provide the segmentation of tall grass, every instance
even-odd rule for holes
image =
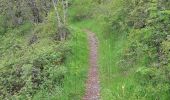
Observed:
[[[67,66],[68,70],[68,72],[64,80],[63,89],[63,93],[64,94],[60,95],[60,100],[81,100],[85,92],[85,82],[87,78],[88,64],[88,60],[89,54],[87,38],[86,33],[85,33],[81,30],[80,29],[75,27],[74,25],[70,25],[70,27],[72,31],[71,41],[68,42],[72,45],[71,46],[72,50],[70,55],[68,55],[68,57],[66,61],[65,66]]]

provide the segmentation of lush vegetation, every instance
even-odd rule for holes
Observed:
[[[81,100],[85,92],[85,81],[87,77],[88,65],[88,54],[89,54],[87,38],[83,30],[88,29],[96,33],[99,40],[99,56],[98,61],[100,73],[100,95],[102,100],[168,100],[170,97],[170,68],[169,64],[170,50],[170,0],[67,0],[21,0],[10,2],[10,0],[0,0],[0,37],[1,41],[0,52],[0,99],[4,99],[31,100],[37,100],[41,99],[48,100]]]
[[[81,26],[82,29],[87,28],[97,33],[100,42],[99,65],[100,63],[101,93],[101,98],[104,100],[120,99],[121,100],[133,99],[156,100],[168,100],[169,96],[169,90],[170,86],[169,79],[169,32],[169,16],[170,18],[169,11],[169,1],[163,0],[162,1],[156,0],[114,0],[110,1],[108,0],[97,2],[91,0],[85,1],[90,2],[91,6],[88,5],[87,11],[82,12],[76,11],[78,16],[83,15],[81,16],[88,15],[82,18],[82,20],[77,22],[77,26]],[[83,9],[84,7],[80,8]]]
[[[8,2],[4,0],[0,0],[2,8],[0,9],[1,13],[0,22],[0,37],[1,41],[0,52],[0,77],[0,99],[19,100],[37,100],[41,99],[48,100],[58,100],[79,99],[83,96],[86,76],[88,65],[88,50],[86,34],[82,31],[77,28],[73,25],[65,25],[69,23],[63,22],[64,19],[60,19],[61,21],[59,27],[58,16],[60,16],[55,13],[62,14],[61,10],[67,10],[68,6],[64,8],[62,6],[63,2],[40,0],[36,1],[35,0],[21,1]],[[56,5],[57,10],[54,9]],[[55,6],[52,6],[54,2]]]

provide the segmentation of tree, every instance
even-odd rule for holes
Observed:
[[[66,16],[67,12],[68,2],[67,0],[60,0],[62,1],[58,0],[52,0],[53,4],[56,14],[57,19],[58,23],[57,21],[58,28],[57,37],[58,39],[56,40],[65,40],[68,33],[68,31],[66,27],[66,19],[67,21]],[[62,13],[59,13],[59,9],[62,9]],[[62,6],[62,8],[59,7]]]
[[[37,8],[36,1],[34,0],[27,0],[27,2],[30,7],[34,18],[34,22],[37,23],[41,23],[42,21],[41,17],[40,16],[39,9]]]

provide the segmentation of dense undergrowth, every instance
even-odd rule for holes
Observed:
[[[84,86],[88,64],[88,50],[86,34],[81,31],[73,26],[66,26],[72,34],[68,36],[67,40],[61,41],[56,41],[57,35],[57,23],[55,14],[52,10],[46,19],[43,23],[35,24],[27,22],[19,26],[15,27],[10,27],[4,30],[3,28],[0,30],[1,34],[0,39],[1,39],[0,43],[2,44],[0,47],[0,77],[1,75],[0,82],[0,99],[5,99],[14,100],[12,99],[21,100],[48,100],[46,99],[53,100],[63,100],[80,99],[84,92]]]
[[[62,64],[69,50],[69,48],[68,44],[64,43],[59,43],[55,42],[51,35],[55,35],[56,28],[54,15],[51,13],[48,18],[47,22],[42,23],[37,26],[27,22],[21,26],[19,26],[15,28],[7,29],[7,32],[3,35],[1,37],[1,43],[4,45],[1,45],[1,55],[0,66],[1,70],[0,89],[1,87],[0,93],[1,99],[10,99],[14,98],[19,99],[31,99],[39,90],[49,92],[56,88],[61,84],[62,84],[63,79],[66,72],[66,67]]]

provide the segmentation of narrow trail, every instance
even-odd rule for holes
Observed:
[[[98,70],[97,59],[97,55],[98,41],[94,33],[91,32],[87,30],[85,31],[88,35],[88,38],[90,50],[90,60],[89,58],[90,65],[88,74],[88,78],[86,84],[86,92],[84,98],[83,96],[83,100],[99,100],[100,94],[99,95],[100,91],[99,82]]]

